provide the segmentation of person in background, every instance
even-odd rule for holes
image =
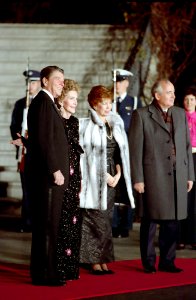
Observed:
[[[25,135],[27,132],[27,111],[32,99],[37,95],[41,88],[40,81],[40,72],[36,70],[30,70],[22,72],[26,79],[27,87],[26,96],[16,101],[12,112],[10,128],[11,135],[14,140],[18,138],[17,133]],[[24,172],[25,168],[24,169],[25,159],[25,149],[22,147],[16,146],[16,158],[18,162],[18,169],[17,169],[20,174],[21,183],[22,191],[22,202],[21,217],[20,232],[27,232],[31,231],[31,211],[29,197],[26,184],[26,177]]]
[[[125,130],[128,136],[128,132],[130,124],[132,113],[134,109],[142,107],[141,100],[137,96],[133,97],[128,94],[128,90],[130,82],[130,77],[134,75],[127,70],[121,69],[116,69],[116,77],[114,83],[116,86],[116,106],[118,114],[120,115],[124,122]],[[114,238],[120,237],[124,238],[129,236],[129,232],[132,228],[134,216],[134,211],[131,207],[124,180],[122,177],[120,180],[121,194],[117,202],[116,198],[114,208],[112,230]],[[136,198],[136,195],[133,196]]]
[[[90,117],[79,119],[79,136],[80,144],[84,150],[84,154],[81,157],[82,185],[80,196],[80,206],[82,209],[82,235],[80,253],[80,263],[89,266],[91,274],[98,275],[112,274],[114,272],[109,269],[107,264],[114,260],[112,233],[112,221],[114,202],[118,187],[118,183],[121,176],[124,176],[131,206],[134,208],[134,199],[132,193],[132,187],[130,177],[128,142],[124,126],[123,121],[118,114],[111,112],[112,106],[112,100],[113,96],[111,90],[101,85],[93,87],[88,94],[88,98]]]
[[[64,274],[65,280],[74,280],[79,278],[79,259],[81,235],[81,211],[79,205],[79,194],[81,186],[80,159],[80,155],[83,151],[79,144],[79,122],[77,118],[73,116],[76,110],[78,98],[80,90],[78,83],[70,79],[64,79],[64,87],[61,94],[57,99],[57,106],[61,114],[62,115],[69,146],[69,163],[70,167],[69,178],[69,184],[64,193],[64,199],[62,204],[61,217],[59,227],[59,234],[57,242],[57,252],[59,260],[58,267]]]
[[[168,79],[160,79],[153,85],[152,90],[153,101],[150,105],[138,109],[133,112],[129,132],[129,143],[131,163],[131,170],[132,180],[134,188],[141,196],[139,206],[141,220],[140,231],[140,249],[143,268],[146,273],[156,273],[156,255],[154,242],[157,224],[159,224],[159,247],[160,253],[158,266],[158,270],[164,272],[178,273],[183,270],[175,265],[176,251],[176,244],[178,236],[178,230],[179,220],[187,218],[187,194],[191,189],[195,178],[191,142],[190,144],[189,131],[185,111],[181,108],[174,106],[175,94],[174,86]]]
[[[184,249],[186,245],[191,245],[192,250],[196,250],[196,189],[195,182],[194,182],[192,190],[188,193],[188,215],[187,219],[180,221],[179,228],[179,235],[177,247],[178,250]],[[192,148],[193,159],[194,163],[194,168],[196,172],[196,110],[195,112],[196,104],[196,90],[192,88],[188,88],[184,95],[183,104],[185,111],[188,123]]]
[[[32,238],[30,268],[30,273],[33,285],[59,286],[65,285],[66,281],[65,274],[61,267],[61,262],[60,255],[58,251],[61,242],[59,230],[62,216],[62,205],[64,197],[64,192],[68,186],[70,177],[69,154],[69,145],[64,122],[55,104],[55,99],[61,95],[64,85],[64,70],[56,66],[47,66],[41,70],[40,76],[42,89],[32,101],[29,107],[27,119],[28,131],[28,138],[26,159],[27,179],[28,189],[31,197],[32,215]],[[65,253],[69,256],[69,251]]]

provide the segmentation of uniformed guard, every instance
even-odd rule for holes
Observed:
[[[136,96],[132,96],[128,95],[128,89],[130,81],[129,81],[132,76],[134,76],[132,72],[122,69],[115,69],[113,71],[114,93],[116,93],[114,96],[114,102],[116,106],[116,110],[124,121],[125,130],[128,135],[129,126],[130,126],[131,117],[133,110],[142,106],[141,100]],[[113,232],[113,237],[129,237],[129,230],[132,229],[133,217],[133,211],[129,203],[128,197],[125,189],[123,180],[120,180],[120,187],[121,185],[119,199],[116,199],[114,210],[113,219],[113,226],[112,224]]]
[[[12,112],[10,128],[12,139],[14,140],[18,138],[17,133],[22,134],[20,135],[27,136],[27,116],[28,108],[32,99],[36,96],[39,91],[41,87],[40,78],[40,72],[36,70],[30,70],[28,69],[23,72],[26,80],[26,96],[16,101]],[[22,216],[21,229],[20,227],[21,232],[27,231],[25,232],[31,231],[31,218],[30,205],[28,199],[28,194],[26,184],[24,168],[25,162],[25,148],[21,146],[20,147],[16,146],[16,158],[18,162],[18,171],[20,175],[22,190]]]

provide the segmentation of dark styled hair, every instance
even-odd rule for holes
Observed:
[[[96,85],[98,86],[94,86],[90,91],[88,95],[88,102],[89,104],[92,108],[104,99],[109,99],[113,100],[113,95],[111,90],[106,87],[102,85]]]
[[[184,94],[184,99],[185,97],[185,96],[190,95],[194,95],[196,98],[196,88],[192,87],[190,87],[186,89],[183,94]]]
[[[44,68],[43,68],[40,73],[41,87],[44,87],[43,80],[44,77],[48,79],[49,79],[49,78],[53,72],[58,71],[62,73],[64,76],[64,70],[57,66],[48,66]]]

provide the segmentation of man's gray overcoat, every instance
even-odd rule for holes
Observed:
[[[145,186],[145,192],[142,196],[142,200],[139,204],[139,210],[143,214],[151,219],[160,220],[170,220],[175,219],[175,209],[178,220],[183,219],[187,217],[187,180],[194,180],[194,170],[192,154],[189,134],[189,130],[184,109],[174,106],[170,108],[172,116],[174,132],[173,133],[176,151],[176,179],[177,197],[175,205],[174,187],[175,189],[173,166],[171,151],[172,147],[172,139],[171,134],[166,125],[158,109],[152,104],[136,110],[133,112],[129,134],[129,141],[132,179],[133,184],[135,183],[144,182]]]

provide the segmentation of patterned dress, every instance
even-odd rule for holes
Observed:
[[[68,119],[64,119],[67,137],[68,137],[69,147],[70,177],[68,188],[64,191],[64,200],[62,205],[62,209],[59,232],[57,251],[58,270],[61,280],[65,281],[70,280],[79,279],[79,253],[81,237],[81,211],[79,207],[79,194],[81,186],[80,161],[80,155],[83,151],[79,144],[79,135],[78,131],[79,127],[78,119],[72,116]]]
[[[80,254],[80,262],[83,264],[99,264],[108,263],[114,261],[114,253],[112,235],[112,219],[113,213],[114,201],[116,194],[116,188],[114,188],[107,186],[107,210],[86,209],[82,209],[83,216],[82,227],[82,234]],[[120,164],[120,154],[118,145],[113,137],[111,139],[107,138],[107,172],[114,176],[116,173],[116,164]]]

